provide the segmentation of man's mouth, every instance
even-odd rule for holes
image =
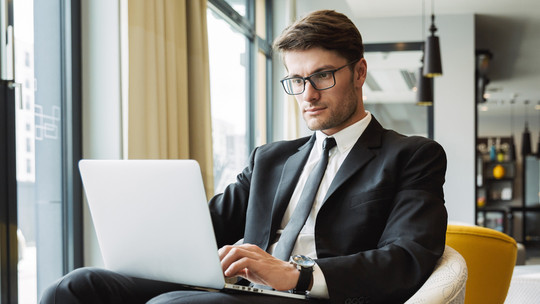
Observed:
[[[327,108],[325,107],[311,107],[309,108],[305,108],[304,111],[306,114],[311,115],[317,115],[324,111]]]

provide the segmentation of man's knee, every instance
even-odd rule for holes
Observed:
[[[80,303],[80,299],[86,295],[87,293],[95,291],[94,289],[100,285],[99,283],[96,285],[97,282],[101,282],[100,278],[106,276],[108,271],[99,268],[89,267],[83,267],[75,270],[69,273],[45,289],[42,295],[40,303],[42,304],[65,303]]]

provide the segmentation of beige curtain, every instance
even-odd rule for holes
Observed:
[[[213,194],[213,173],[208,52],[206,16],[207,0],[129,0],[128,6],[129,68],[128,111],[128,159],[196,159],[200,164],[208,198]]]

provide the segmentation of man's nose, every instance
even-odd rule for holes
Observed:
[[[309,80],[306,80],[305,87],[303,94],[303,97],[304,101],[311,102],[318,100],[320,97],[320,91],[314,88],[312,84]]]

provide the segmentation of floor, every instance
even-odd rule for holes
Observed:
[[[508,292],[504,304],[533,304],[540,303],[540,248],[531,248],[529,247],[526,252],[526,261],[524,266],[517,266],[514,269]]]

